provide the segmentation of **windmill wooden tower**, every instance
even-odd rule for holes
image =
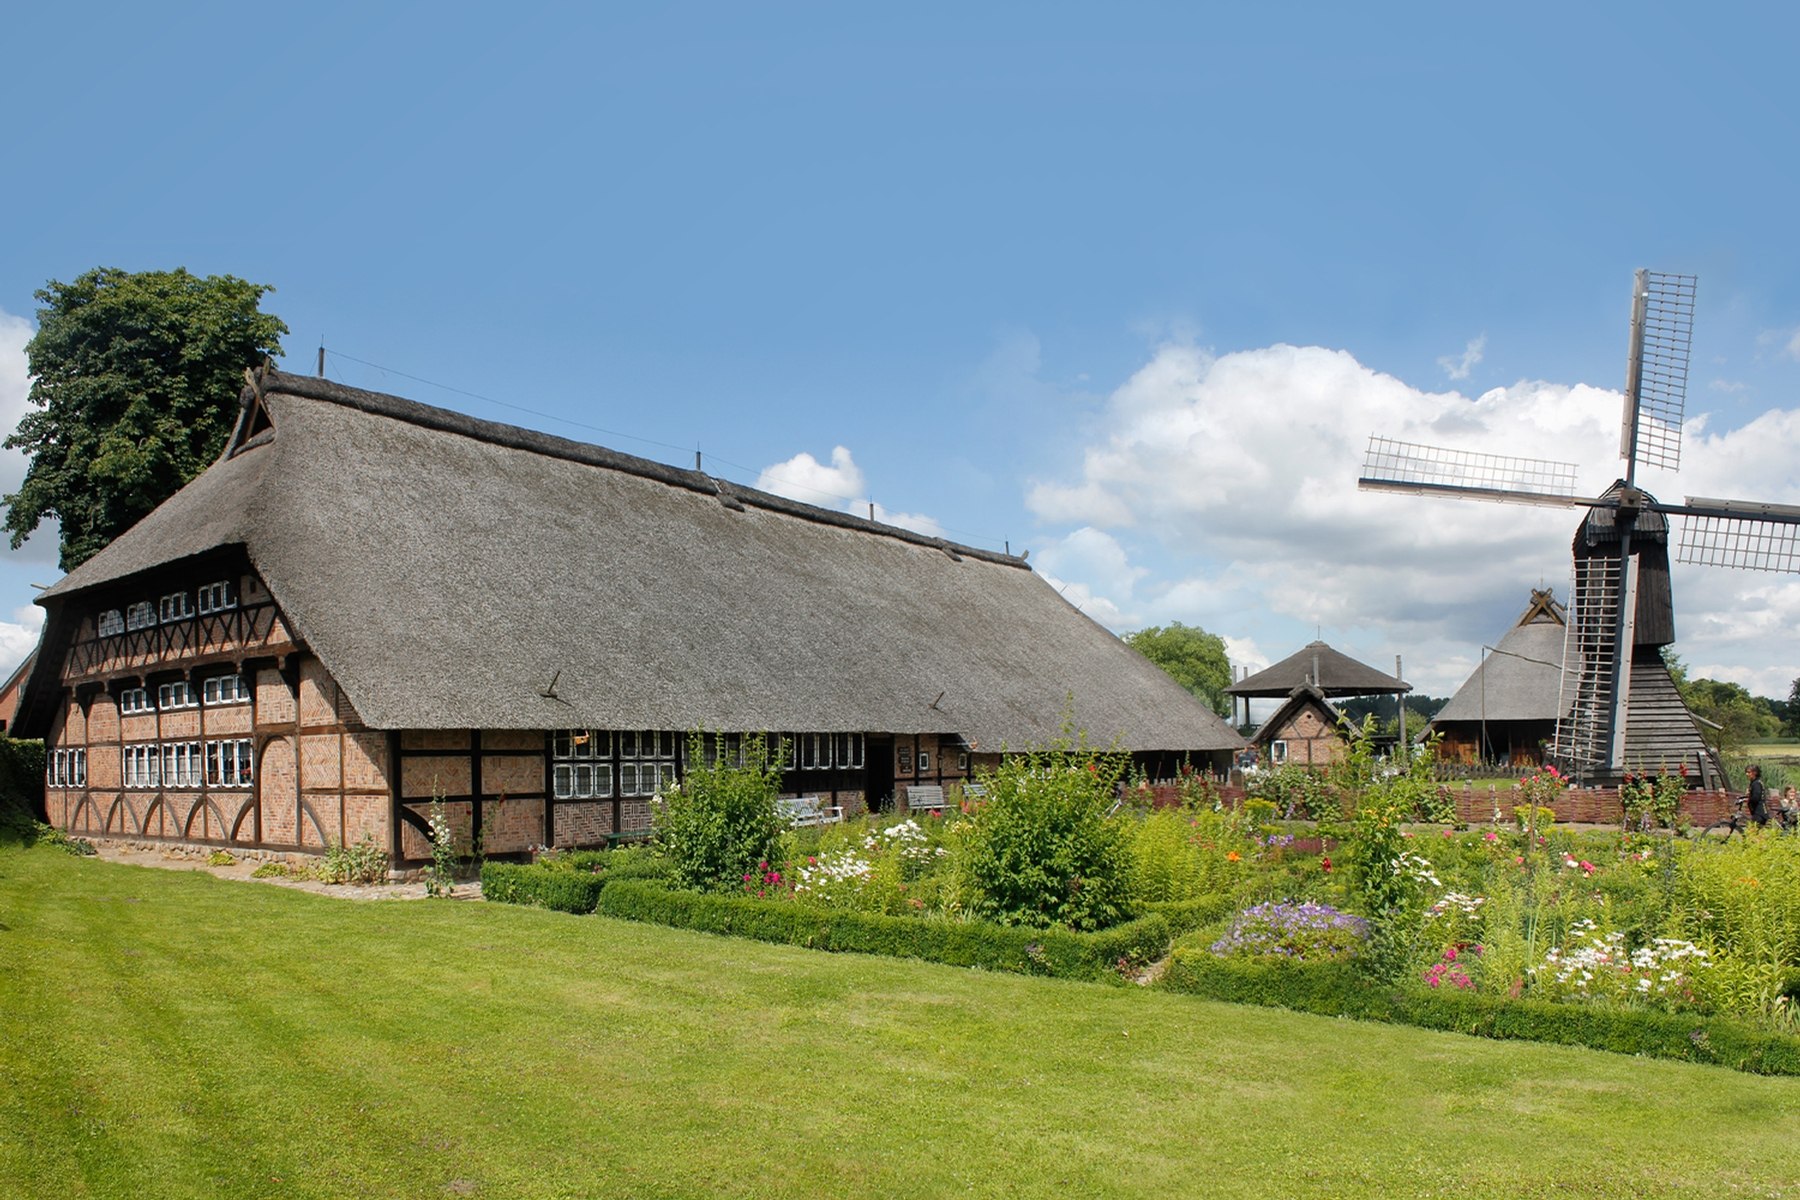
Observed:
[[[1678,470],[1696,278],[1639,270],[1635,277],[1620,453],[1626,473],[1597,497],[1577,494],[1573,464],[1440,448],[1371,436],[1359,488],[1589,509],[1576,534],[1554,759],[1581,780],[1612,780],[1627,772],[1693,762],[1689,747],[1698,737],[1664,667],[1660,650],[1674,641],[1673,604],[1669,580],[1670,516],[1681,517],[1678,559],[1684,563],[1800,573],[1800,508],[1754,502],[1687,497],[1684,504],[1662,503],[1636,485],[1640,464]]]

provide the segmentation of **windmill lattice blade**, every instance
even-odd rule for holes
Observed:
[[[1591,499],[1574,496],[1576,468],[1573,464],[1436,447],[1371,435],[1358,487],[1366,489],[1425,492],[1558,505],[1593,503]]]
[[[1621,566],[1615,557],[1576,558],[1567,613],[1561,695],[1554,756],[1580,776],[1605,768],[1609,757],[1608,738],[1612,704],[1616,624],[1620,608]]]
[[[1715,566],[1788,573],[1800,573],[1800,524],[1795,524],[1791,516],[1786,520],[1750,515],[1690,515],[1683,518],[1677,550],[1677,561],[1692,565]],[[1689,501],[1717,505],[1730,503],[1717,501]]]
[[[1696,276],[1646,272],[1641,349],[1635,373],[1638,395],[1635,446],[1636,462],[1678,470],[1697,280]]]

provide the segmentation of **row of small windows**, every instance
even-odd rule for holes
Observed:
[[[201,615],[235,608],[237,603],[230,581],[218,581],[201,587],[192,593],[184,591],[167,594],[155,602],[147,600],[134,603],[122,610],[112,609],[101,611],[98,620],[98,634],[102,637],[115,636],[193,617],[197,610]]]
[[[85,787],[87,772],[85,748],[55,750],[51,755],[47,771],[47,783],[53,787]]]
[[[240,675],[213,676],[203,681],[198,691],[187,681],[177,681],[159,685],[153,705],[149,688],[142,687],[126,689],[119,693],[119,707],[122,715],[193,708],[201,706],[225,706],[248,702],[251,690]]]
[[[555,798],[566,799],[656,796],[677,786],[676,766],[673,762],[639,762],[606,763],[557,762],[552,770]]]
[[[228,739],[221,741],[135,744],[124,747],[123,786],[128,789],[183,788],[212,787],[250,787],[254,780],[252,746],[250,739]]]
[[[687,761],[685,738],[668,731],[613,731],[582,729],[558,731],[552,735],[553,791],[558,799],[655,795],[676,785],[676,763]],[[807,734],[796,737],[772,735],[766,743],[780,770],[862,769],[865,764],[865,743],[863,734]],[[705,735],[702,740],[703,759],[710,766],[721,760],[737,765],[745,764],[751,740],[739,734]]]

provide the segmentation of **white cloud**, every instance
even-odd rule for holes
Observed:
[[[759,490],[822,507],[835,508],[861,516],[873,515],[874,520],[934,537],[943,537],[943,528],[929,515],[892,511],[867,497],[865,478],[848,448],[840,445],[832,448],[830,465],[822,464],[809,453],[801,452],[789,459],[762,469],[755,486]]]
[[[1461,356],[1452,355],[1440,357],[1437,362],[1452,381],[1463,381],[1469,378],[1474,367],[1483,361],[1486,338],[1484,333],[1468,342]]]
[[[828,507],[854,501],[864,491],[864,478],[849,449],[840,445],[831,450],[831,466],[823,465],[808,452],[800,452],[790,459],[766,468],[760,474],[755,486],[760,490],[792,499]]]
[[[29,604],[13,610],[13,621],[0,621],[0,678],[7,677],[36,648],[42,628],[44,613],[38,606]]]
[[[29,321],[0,310],[0,431],[0,437],[12,433],[20,420],[31,408],[29,397],[30,384],[25,347],[34,331]],[[60,541],[59,525],[53,519],[43,523],[26,544],[16,551],[8,549],[5,541],[0,541],[0,557],[35,563],[55,563]],[[26,473],[28,458],[23,451],[0,449],[0,496],[18,490]]]
[[[1408,679],[1428,694],[1446,695],[1465,679],[1483,642],[1491,645],[1528,602],[1530,588],[1548,585],[1566,594],[1570,545],[1580,511],[1362,492],[1355,487],[1370,433],[1444,447],[1577,463],[1579,489],[1597,494],[1623,471],[1617,457],[1620,396],[1597,387],[1524,381],[1478,395],[1427,392],[1366,367],[1344,351],[1282,345],[1215,356],[1189,345],[1165,345],[1105,402],[1105,438],[1087,447],[1078,475],[1035,482],[1027,504],[1045,522],[1078,527],[1045,553],[1048,573],[1081,585],[1084,611],[1128,627],[1177,619],[1226,635],[1229,646],[1272,646],[1263,659],[1283,657],[1319,632],[1336,647],[1384,670],[1400,652]],[[1757,681],[1757,693],[1783,695],[1800,669],[1800,647],[1787,632],[1800,626],[1800,583],[1784,577],[1678,566],[1675,577],[1678,646],[1696,675]],[[1800,412],[1776,411],[1735,430],[1712,434],[1704,417],[1690,421],[1683,473],[1640,471],[1640,483],[1673,499],[1689,493],[1800,503]]]

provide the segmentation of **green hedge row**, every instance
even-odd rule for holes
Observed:
[[[826,910],[792,902],[672,890],[644,880],[617,880],[601,892],[597,912],[607,916],[824,950],[917,958],[950,965],[1069,978],[1102,978],[1124,966],[1140,965],[1160,957],[1172,940],[1170,920],[1156,913],[1099,933],[1028,929],[987,924]]]
[[[482,896],[488,901],[535,906],[570,913],[585,914],[594,912],[599,897],[608,880],[604,874],[554,869],[542,866],[489,861],[484,864],[481,873]]]
[[[1162,915],[1170,924],[1172,936],[1180,937],[1197,929],[1216,924],[1237,910],[1239,905],[1230,893],[1218,893],[1193,900],[1148,903],[1145,907],[1147,912]]]
[[[1368,982],[1352,964],[1275,962],[1218,958],[1201,947],[1177,947],[1161,985],[1166,988],[1226,1002],[1288,1008],[1322,1015],[1355,1017],[1494,1038],[1538,1041],[1725,1066],[1756,1074],[1800,1075],[1800,1038],[1774,1033],[1734,1019],[1509,998],[1475,993],[1386,987]]]

